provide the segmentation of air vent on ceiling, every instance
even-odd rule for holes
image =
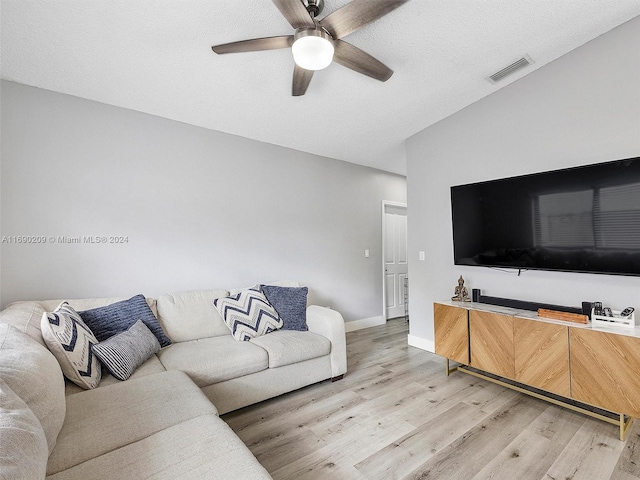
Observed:
[[[519,70],[526,67],[534,62],[528,55],[524,55],[523,57],[486,78],[490,82],[495,84],[503,79]]]

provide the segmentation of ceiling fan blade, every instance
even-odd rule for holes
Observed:
[[[293,44],[294,35],[289,35],[287,36],[281,36],[252,39],[217,45],[211,47],[215,53],[220,54],[247,52],[287,48]]]
[[[313,28],[315,25],[305,6],[302,4],[301,0],[273,0],[273,2],[294,29],[305,27]]]
[[[354,0],[346,5],[328,15],[319,22],[335,39],[339,39],[356,31],[370,23],[398,8],[409,0]]]
[[[300,96],[304,95],[311,80],[315,71],[303,69],[296,64],[294,70],[292,88],[292,96]]]
[[[334,61],[348,68],[365,75],[383,82],[389,79],[392,75],[393,71],[381,62],[365,52],[349,43],[339,40],[334,43],[335,48]]]

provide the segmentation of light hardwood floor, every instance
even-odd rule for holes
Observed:
[[[276,480],[336,479],[353,480],[403,479],[614,480],[636,480],[640,478],[640,420],[636,420],[626,442],[619,442],[617,427],[518,393],[462,373],[445,376],[444,360],[440,357],[407,345],[408,324],[401,318],[385,325],[347,333],[348,371],[343,380],[334,383],[324,382],[222,416]]]

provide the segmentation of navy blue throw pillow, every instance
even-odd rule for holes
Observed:
[[[148,305],[144,296],[140,294],[133,297],[127,300],[120,301],[109,305],[79,312],[82,319],[94,334],[98,341],[101,342],[117,334],[125,331],[138,320],[141,320],[156,337],[162,347],[170,345],[171,341],[165,334],[157,319]]]
[[[271,304],[276,310],[284,322],[283,330],[290,330],[307,331],[308,327],[306,323],[306,312],[308,287],[283,287],[277,286],[261,285],[261,289]]]

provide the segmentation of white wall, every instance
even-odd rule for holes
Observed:
[[[636,156],[640,155],[640,16],[596,39],[414,136],[407,141],[410,269],[410,343],[429,349],[433,349],[433,301],[450,299],[459,274],[464,275],[468,288],[480,288],[485,295],[576,306],[582,302],[600,300],[617,309],[630,305],[640,308],[640,278],[603,275],[527,271],[518,276],[480,267],[461,267],[453,265],[450,186]],[[418,251],[427,251],[426,262],[418,261]]]
[[[2,115],[0,115],[0,216],[1,214],[1,202],[2,194],[1,196],[2,175],[1,171],[2,161],[2,134],[1,136],[2,128],[2,121],[1,119]],[[2,289],[1,287],[2,283],[1,278],[2,280],[2,257],[0,253],[0,307],[3,305],[2,300]],[[2,90],[0,87],[0,113],[2,109]],[[2,223],[0,220],[0,240],[2,237]],[[1,253],[1,243],[0,245],[0,251]],[[1,11],[1,5],[0,8]]]
[[[294,279],[310,287],[311,301],[338,309],[348,322],[382,315],[381,242],[381,200],[406,201],[405,177],[199,128],[119,108],[9,82],[2,82],[2,131],[1,222],[3,235],[86,236],[128,236],[129,244],[2,244],[2,303],[18,300],[143,294],[153,296],[176,290],[241,287],[279,279]],[[371,249],[371,258],[364,258],[364,249]]]

